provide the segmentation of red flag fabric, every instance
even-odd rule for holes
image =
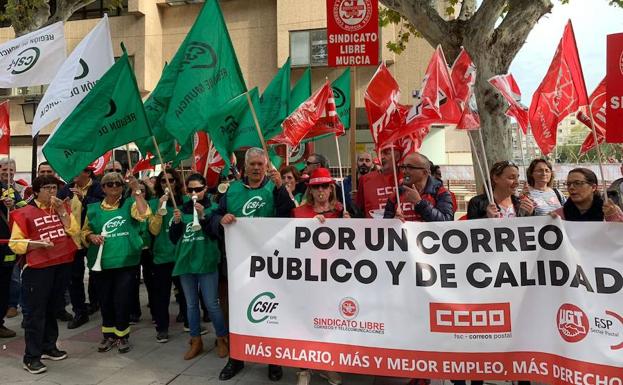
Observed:
[[[338,117],[335,107],[334,95],[328,79],[324,85],[302,104],[289,116],[282,122],[283,132],[272,139],[269,143],[277,143],[286,144],[292,147],[298,146],[303,139],[310,139],[327,134],[344,135],[344,128]]]
[[[103,174],[105,167],[110,161],[112,157],[112,152],[113,150],[107,152],[103,155],[98,158],[94,161],[87,167],[89,167],[93,168],[93,171],[95,175],[99,175]]]
[[[462,48],[457,58],[453,64],[451,71],[451,79],[455,88],[456,98],[462,111],[461,119],[457,125],[456,129],[466,129],[470,130],[480,128],[480,121],[475,96],[473,89],[476,78],[476,68],[468,53]]]
[[[569,114],[588,104],[588,98],[572,26],[570,20],[566,26],[561,40],[545,77],[533,96],[529,112],[529,121],[535,140],[545,156],[550,153],[556,144],[557,125]]]
[[[6,100],[0,104],[0,154],[10,155],[10,125],[9,106],[9,102],[10,101]]]
[[[203,131],[199,131],[195,133],[193,154],[194,158],[194,162],[195,171],[202,173],[204,172],[207,160],[208,160],[208,154],[209,150],[208,145],[209,144],[208,139],[207,133]]]
[[[509,104],[509,107],[505,115],[515,118],[523,132],[526,136],[528,129],[529,121],[528,112],[528,108],[521,103],[521,92],[512,74],[508,74],[504,75],[498,75],[493,77],[488,80],[491,85],[498,90]]]
[[[589,103],[595,124],[594,126],[599,145],[606,140],[606,105],[607,101],[606,88],[606,78],[604,78],[592,93],[589,98]],[[589,132],[580,149],[580,154],[583,154],[591,150],[595,145],[593,133]],[[590,128],[593,128],[589,113],[585,113],[581,111],[576,115],[578,120]]]
[[[150,170],[156,169],[155,168],[155,166],[151,164],[152,159],[154,159],[154,157],[151,153],[147,152],[146,156],[135,164],[132,170],[132,174],[135,174],[141,171]]]
[[[398,84],[383,62],[377,70],[371,79],[364,93],[364,101],[372,137],[378,148],[387,140],[384,139],[401,126],[401,118],[398,109],[399,107],[400,89]]]

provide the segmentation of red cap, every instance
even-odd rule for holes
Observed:
[[[308,185],[318,185],[330,183],[333,184],[335,182],[331,176],[330,171],[325,168],[318,168],[313,170],[309,180]]]

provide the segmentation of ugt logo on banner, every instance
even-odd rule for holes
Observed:
[[[352,66],[377,65],[379,58],[379,36],[378,13],[378,0],[327,0],[327,12],[328,66]]]
[[[606,86],[606,142],[611,143],[623,143],[623,104],[623,32],[616,34],[607,35],[607,63]]]

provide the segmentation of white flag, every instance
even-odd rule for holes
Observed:
[[[65,59],[66,55],[66,49],[63,22],[58,22],[49,26],[30,33],[0,45],[0,88],[28,87],[38,85],[49,84]]]
[[[69,115],[106,71],[114,64],[114,59],[109,27],[108,18],[106,14],[102,19],[71,53],[57,73],[39,104],[35,116],[32,126],[32,132],[33,138],[44,127],[58,119],[57,127]]]

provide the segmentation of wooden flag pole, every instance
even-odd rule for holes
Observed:
[[[127,156],[128,160],[128,170],[131,172],[133,168],[132,163],[130,150],[129,145],[129,143],[128,142],[125,146]]]
[[[397,203],[397,210],[403,211],[402,210],[400,200],[399,188],[398,183],[397,173],[396,166],[396,162],[394,152],[394,145],[392,142],[391,147],[392,162],[393,174],[394,178],[396,195]]]
[[[211,141],[210,137],[206,134],[207,140],[207,148],[208,150],[206,156],[206,163],[204,167],[203,174],[204,177],[207,177],[207,173],[211,162],[210,153]]]
[[[595,123],[592,111],[592,107],[595,100],[596,100],[606,93],[602,93],[597,95],[589,105],[589,114],[591,122],[591,130],[598,155],[599,164],[600,170],[603,186],[603,193],[604,201],[607,200],[607,188],[606,183],[603,163],[602,156],[603,156],[598,140],[595,127]]]
[[[517,127],[517,137],[519,141],[519,145],[521,154],[521,159],[524,177],[526,178],[526,183],[527,181],[527,177],[526,164],[524,151],[523,142],[523,134],[520,126],[518,124]]]
[[[256,129],[261,143],[267,159],[268,164],[270,168],[274,168],[271,161],[269,156],[267,147],[266,142],[262,133],[257,115],[248,92],[246,92],[246,96],[248,104],[250,108]]]
[[[350,96],[350,116],[349,139],[349,151],[351,166],[351,191],[356,191],[358,186],[357,173],[356,137],[356,125],[357,127],[356,110],[357,103],[356,84],[357,80],[356,71],[357,67],[351,66]]]
[[[492,203],[493,199],[490,194],[489,190],[486,185],[486,183],[487,185],[485,172],[483,170],[482,164],[475,144],[473,139],[469,132],[467,132],[467,135],[470,141],[471,147],[477,162],[477,167],[485,184],[485,192],[487,196],[489,203]]]
[[[344,207],[344,211],[347,211],[346,204],[345,192],[344,183],[344,179],[343,175],[341,157],[338,138],[337,135],[334,135],[336,147],[338,162],[339,172],[339,176],[342,182],[342,186],[341,190],[342,192],[342,200]]]
[[[485,173],[486,177],[485,182],[486,180],[486,185],[488,181],[488,186],[490,194],[490,204],[495,203],[494,201],[493,188],[490,176],[488,162],[482,134],[482,129],[478,130],[481,148],[483,152],[483,161],[484,165],[483,170]]]
[[[165,174],[164,178],[166,182],[167,188],[168,188],[170,193],[169,196],[170,197],[173,204],[174,209],[177,210],[177,205],[175,201],[174,192],[168,179],[166,176],[166,167],[163,161],[159,147],[157,142],[155,136],[152,135],[152,140],[156,150],[158,158],[159,158],[162,169],[162,170]]]
[[[199,135],[196,133],[195,132],[192,136],[192,148],[191,167],[193,171],[198,172],[196,162],[196,158],[195,154],[196,144],[195,139],[196,135]]]

